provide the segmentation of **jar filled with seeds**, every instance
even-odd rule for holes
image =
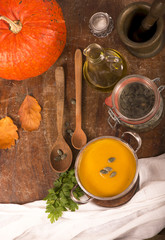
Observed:
[[[128,75],[119,81],[115,87],[112,93],[105,101],[106,105],[109,107],[108,110],[109,115],[108,122],[112,129],[118,124],[120,124],[129,128],[140,131],[147,131],[157,126],[161,120],[163,116],[164,109],[163,105],[163,100],[160,92],[165,89],[165,85],[158,87],[155,83],[161,79],[157,78],[151,80],[145,76],[137,75]]]

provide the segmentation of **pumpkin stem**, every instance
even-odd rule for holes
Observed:
[[[22,27],[22,23],[19,21],[13,21],[8,18],[4,16],[0,16],[0,20],[2,20],[6,21],[9,25],[9,27],[10,31],[14,33],[15,34],[19,33],[21,31]]]

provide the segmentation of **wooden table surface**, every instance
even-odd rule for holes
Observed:
[[[18,82],[0,78],[0,118],[7,116],[11,117],[16,125],[19,126],[19,139],[14,147],[7,150],[0,150],[0,203],[24,203],[44,198],[47,194],[47,190],[52,187],[54,180],[59,177],[51,168],[49,162],[49,158],[52,146],[55,141],[57,136],[56,121],[56,90],[54,72],[56,67],[62,65],[65,71],[66,89],[64,116],[64,125],[66,121],[70,123],[69,127],[63,127],[64,136],[73,151],[73,165],[78,152],[71,145],[70,137],[66,130],[75,128],[75,105],[71,104],[71,99],[75,97],[74,64],[74,54],[77,47],[82,50],[90,44],[95,42],[104,47],[109,47],[118,50],[125,57],[128,67],[128,74],[140,74],[153,79],[157,77],[161,78],[161,84],[165,84],[165,48],[155,57],[148,59],[139,59],[129,53],[119,38],[116,27],[117,18],[123,7],[132,2],[131,0],[83,0],[58,0],[63,12],[66,23],[67,31],[67,42],[64,50],[58,61],[43,74],[37,77]],[[120,137],[124,129],[120,127],[114,130],[110,128],[107,121],[108,117],[107,107],[103,104],[105,99],[110,93],[101,93],[91,88],[83,78],[82,107],[82,126],[89,140],[102,135],[110,135]],[[38,130],[33,132],[26,132],[20,126],[18,114],[19,107],[27,94],[33,95],[37,100],[42,108],[42,119],[41,124]],[[165,118],[163,118],[160,124],[151,131],[140,133],[142,140],[142,146],[138,153],[138,158],[156,156],[165,152]],[[108,37],[100,39],[93,36],[90,32],[88,25],[89,20],[92,15],[99,10],[110,14],[114,20],[115,26],[113,31]],[[165,92],[161,93],[165,98]],[[145,1],[151,3],[151,1]]]

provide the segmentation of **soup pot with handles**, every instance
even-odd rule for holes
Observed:
[[[98,137],[88,142],[80,151],[76,159],[75,166],[75,176],[78,183],[71,189],[71,199],[75,202],[79,204],[84,204],[92,200],[97,204],[102,206],[109,207],[118,206],[130,200],[135,193],[138,187],[139,178],[138,169],[138,158],[136,154],[141,147],[142,141],[139,135],[136,132],[128,131],[122,134],[121,138],[116,137],[112,136],[106,136]],[[85,200],[78,199],[74,196],[74,192],[77,187],[80,187],[83,191],[85,196]],[[136,140],[137,144],[136,150],[129,143],[124,140],[125,135],[130,135]]]

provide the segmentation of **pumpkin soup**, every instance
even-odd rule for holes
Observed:
[[[136,162],[135,158],[133,154],[125,144],[120,141],[116,139],[110,138],[106,138],[102,139],[99,139],[95,141],[90,143],[84,150],[80,156],[80,159],[78,167],[78,173],[79,179],[83,187],[90,193],[95,196],[100,197],[110,197],[115,196],[123,192],[130,185],[133,180],[135,176],[136,170]]]

